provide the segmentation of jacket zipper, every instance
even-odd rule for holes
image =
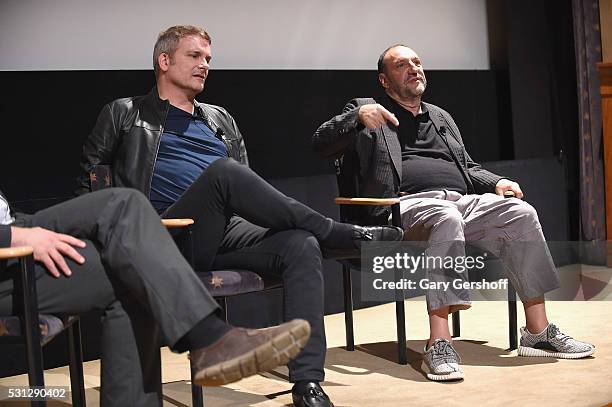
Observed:
[[[148,191],[147,198],[150,198],[150,195],[152,187],[152,179],[157,159],[161,142],[161,138],[162,138],[166,120],[169,109],[167,105],[166,108],[165,113],[163,119],[163,120],[160,126],[160,134],[158,139],[155,153],[154,158],[153,165],[150,172],[149,179],[149,186]]]

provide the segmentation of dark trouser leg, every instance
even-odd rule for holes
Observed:
[[[163,217],[188,217],[196,220],[193,230],[194,239],[199,249],[195,252],[196,268],[202,271],[209,270],[223,239],[229,219],[234,213],[254,224],[274,230],[302,229],[310,232],[319,239],[325,238],[331,230],[333,221],[295,200],[284,195],[273,187],[247,167],[231,159],[218,159],[197,179],[175,204],[164,213]]]
[[[148,314],[138,307],[126,307],[131,314],[126,313],[122,301],[117,300],[117,295],[126,299],[122,289],[117,290],[110,281],[100,261],[99,255],[92,242],[87,240],[87,247],[78,251],[87,259],[83,265],[79,265],[66,258],[67,262],[73,273],[71,277],[54,278],[41,265],[36,265],[37,290],[40,312],[50,314],[83,314],[93,310],[102,311],[101,372],[102,381],[101,398],[101,406],[149,406],[162,405],[158,340],[155,334],[155,325]],[[13,313],[13,287],[11,279],[0,283],[0,314],[6,315]],[[18,272],[16,264],[5,272],[7,276]]]
[[[131,296],[139,300],[142,306],[149,310],[161,328],[169,344],[173,345],[195,325],[218,307],[216,303],[179,252],[157,215],[144,195],[134,190],[118,188],[113,188],[85,195],[37,213],[26,220],[27,226],[37,226],[83,238],[91,239],[99,252],[101,261],[114,284],[129,290]]]
[[[139,310],[140,306],[129,301],[116,301],[107,308],[102,316],[101,361],[101,406],[162,406],[160,340],[160,334],[158,326],[149,313]]]
[[[501,259],[507,272],[508,277],[522,300],[527,300],[541,297],[547,292],[558,288],[560,284],[558,274],[551,256],[535,209],[528,203],[515,198],[506,199],[492,194],[472,195],[463,197],[458,201],[459,207],[468,207],[472,210],[467,214],[465,231],[466,239],[476,246],[487,250]]]
[[[219,253],[216,257],[213,265],[214,269],[233,268],[245,268],[263,275],[268,274],[281,275],[284,281],[285,301],[285,319],[303,318],[311,324],[311,338],[298,357],[289,363],[290,379],[293,382],[301,380],[320,381],[324,379],[324,366],[326,350],[326,343],[323,317],[324,311],[324,290],[320,248],[317,240],[311,233],[301,230],[289,230],[273,233],[234,216]]]

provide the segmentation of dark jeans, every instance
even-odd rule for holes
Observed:
[[[40,312],[51,314],[79,314],[94,310],[102,310],[101,371],[101,402],[102,406],[123,405],[144,406],[161,405],[161,374],[159,352],[160,334],[171,345],[175,343],[197,323],[217,308],[216,303],[179,252],[148,201],[142,194],[134,190],[113,188],[85,195],[29,216],[18,218],[15,226],[41,227],[87,240],[87,247],[80,251],[87,260],[82,266],[67,260],[73,274],[69,277],[53,278],[42,265],[36,265],[37,286]],[[11,314],[14,300],[12,280],[5,278],[0,283],[0,314]],[[8,276],[18,271],[11,265],[4,273]]]
[[[235,268],[249,269],[257,273],[280,275],[284,281],[285,295],[285,319],[302,318],[311,323],[311,339],[298,357],[289,363],[290,380],[323,380],[326,345],[323,317],[324,309],[324,293],[320,247],[318,240],[325,238],[332,228],[332,221],[301,203],[284,195],[270,185],[247,167],[233,160],[224,158],[216,160],[165,213],[164,217],[186,217],[194,219],[195,265],[198,272],[212,269]]]

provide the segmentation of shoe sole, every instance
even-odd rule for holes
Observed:
[[[262,372],[269,371],[281,365],[285,365],[303,349],[310,337],[310,325],[305,321],[296,321],[293,327],[267,342],[240,356],[209,367],[201,370],[194,376],[194,384],[201,386],[219,386],[235,382],[243,378]]]
[[[518,353],[519,356],[532,357],[548,357],[564,359],[577,359],[586,357],[592,355],[596,349],[592,349],[588,351],[577,353],[555,352],[539,349],[529,347],[519,346]]]
[[[429,380],[436,381],[455,381],[464,379],[464,373],[462,372],[453,372],[448,374],[442,375],[433,374],[431,373],[427,373],[427,377]]]

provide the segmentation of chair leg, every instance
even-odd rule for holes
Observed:
[[[194,266],[193,243],[192,229],[191,226],[188,226],[185,231],[184,240],[181,249],[184,256],[193,268]],[[193,407],[204,407],[203,394],[203,387],[195,385],[194,378],[194,369],[193,364],[190,360],[191,383],[192,403]],[[217,299],[218,302],[222,310],[221,318],[227,323],[228,321],[226,296]]]
[[[40,329],[37,325],[36,328],[26,327],[26,353],[28,372],[28,380],[30,388],[38,387],[40,388],[44,388],[44,369],[42,355],[42,351],[40,339]],[[37,400],[31,401],[30,406],[33,407],[46,407],[48,403],[44,400]],[[28,330],[34,330],[38,331],[38,335],[32,335],[27,333]],[[28,340],[28,336],[37,336],[39,339]]]
[[[23,318],[22,323],[25,334],[25,346],[28,371],[28,379],[30,387],[44,387],[44,370],[41,343],[41,338],[38,315],[38,307],[36,285],[34,275],[34,263],[33,256],[21,257],[19,262],[20,266],[20,278],[17,283],[21,288],[23,299]],[[46,400],[32,401],[31,406],[46,406]]]
[[[457,337],[461,336],[460,327],[460,311],[456,311],[452,313],[452,337]]]
[[[195,370],[192,362],[190,360],[191,382],[192,406],[195,407],[204,407],[204,400],[203,387],[195,385],[194,377]],[[221,309],[220,318],[227,323],[229,323],[228,318],[227,297],[217,297],[216,299]]]
[[[83,364],[82,345],[81,338],[80,321],[76,320],[68,329],[69,355],[69,362],[72,402],[73,406],[86,406],[86,401],[84,383]]]
[[[401,300],[396,301],[396,320],[398,343],[398,363],[402,365],[407,365],[406,333],[405,320],[405,303],[404,303],[403,294]],[[391,206],[392,212],[392,225],[399,227],[403,227],[402,222],[399,203]],[[396,277],[397,281],[401,281],[397,277]]]
[[[220,297],[216,298],[217,302],[221,309],[220,314],[220,318],[227,323],[229,323],[228,316],[227,297]]]
[[[344,264],[342,265],[343,271],[343,280],[344,302],[345,329],[346,337],[346,351],[355,351],[354,338],[353,309],[352,286],[352,282],[351,269],[349,265]]]
[[[192,361],[190,361],[191,379],[192,407],[204,407],[203,392],[203,387],[195,385],[194,380],[195,379],[194,374],[194,367]]]
[[[510,283],[508,286],[508,310],[509,318],[508,322],[509,324],[508,328],[509,332],[509,350],[513,350],[518,348],[518,342],[517,319],[517,309],[516,292],[513,286]]]
[[[204,400],[203,387],[196,385],[194,380],[195,378],[194,374],[195,372],[194,367],[192,362],[190,360],[191,382],[192,406],[195,407],[204,407]],[[220,314],[220,318],[228,324],[227,297],[218,297],[216,299],[221,309]]]
[[[406,333],[405,320],[405,304],[403,300],[398,300],[400,301],[396,301],[396,324],[397,328],[398,348],[398,363],[402,365],[407,365]]]

